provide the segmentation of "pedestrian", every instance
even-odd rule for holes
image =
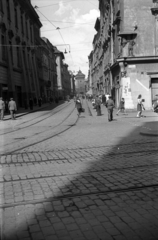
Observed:
[[[76,96],[73,97],[74,103],[76,103]]]
[[[76,100],[76,106],[78,113],[79,116],[82,111],[82,105],[79,97],[77,97]]]
[[[17,110],[16,102],[12,99],[14,98],[10,98],[10,100],[8,104],[8,108],[10,112],[11,116],[11,119],[14,120],[15,120],[15,114]]]
[[[42,100],[40,96],[38,99],[38,105],[40,108],[42,104]]]
[[[102,96],[102,103],[105,107],[106,102],[106,98],[104,93]]]
[[[5,104],[2,97],[0,97],[0,120],[3,120],[4,116]]]
[[[96,99],[95,104],[96,108],[97,116],[101,116],[101,102],[98,96],[96,96]]]
[[[8,113],[9,113],[8,104],[8,100],[6,100],[5,103],[5,112]]]
[[[146,117],[142,115],[142,111],[145,110],[143,103],[144,101],[142,98],[142,96],[143,95],[139,94],[137,100],[137,116],[138,118],[142,117]]]
[[[114,101],[113,101],[111,96],[109,96],[107,102],[106,101],[106,105],[108,112],[108,121],[112,121],[113,119],[113,115]]]
[[[124,113],[125,113],[125,99],[123,97],[120,102],[118,112],[116,114],[117,116],[120,111]]]
[[[154,102],[153,107],[153,111],[157,113],[158,113],[158,99]]]
[[[30,110],[33,110],[33,99],[31,97],[29,100],[29,104]]]

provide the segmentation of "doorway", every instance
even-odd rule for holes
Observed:
[[[157,98],[158,100],[158,78],[151,78],[151,93],[152,105],[153,103]]]

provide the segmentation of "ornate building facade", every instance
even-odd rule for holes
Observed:
[[[91,57],[90,66],[91,64],[92,79],[94,87],[100,93],[102,93],[102,84],[104,93],[110,93],[114,98],[116,106],[118,107],[121,97],[125,97],[126,108],[132,109],[137,107],[137,96],[141,93],[145,101],[145,105],[147,109],[151,107],[153,101],[158,93],[158,46],[158,23],[157,19],[158,13],[158,0],[146,0],[140,1],[134,0],[130,1],[124,0],[99,0],[100,17],[95,24],[95,28],[97,33],[93,41],[93,49],[94,53]]]
[[[16,101],[19,108],[24,105],[24,100],[30,97],[37,97],[40,93],[38,81],[38,77],[37,70],[35,52],[35,45],[39,42],[40,36],[40,29],[42,25],[37,14],[31,4],[29,0],[1,0],[0,9],[0,95],[6,100],[13,96]]]

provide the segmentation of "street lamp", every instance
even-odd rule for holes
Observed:
[[[71,52],[70,45],[71,44],[60,44],[58,45],[54,45],[57,46],[68,46],[69,48],[69,54]],[[63,53],[67,54],[68,53],[66,49],[65,48],[65,52]]]

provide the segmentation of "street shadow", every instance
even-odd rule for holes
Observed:
[[[75,156],[72,163],[72,158],[63,160],[65,162],[70,161],[72,169],[72,174],[68,173],[59,177],[55,183],[56,177],[44,178],[32,182],[38,188],[37,182],[43,184],[43,190],[51,196],[44,201],[39,199],[26,205],[17,205],[15,209],[11,206],[5,209],[3,221],[3,240],[44,240],[67,240],[82,240],[87,239],[94,240],[141,239],[154,240],[158,239],[158,196],[157,155],[156,157],[158,138],[152,139],[144,137],[141,142],[136,141],[132,144],[128,144],[130,136],[137,133],[141,128],[136,128],[113,147],[108,146],[96,148],[96,153],[92,154],[90,148],[80,149],[80,153],[86,153],[84,157],[76,158]],[[80,167],[76,164],[82,159]],[[64,152],[69,152],[69,150],[61,150]],[[144,123],[144,127],[149,126]],[[49,192],[47,187],[49,182]]]
[[[51,104],[47,103],[40,106],[42,107],[40,107],[36,105],[34,106],[32,110],[28,108],[27,109],[23,108],[18,109],[16,113],[17,114],[16,117],[17,118],[21,117],[21,115],[28,114],[36,112],[43,112],[52,110],[57,107],[63,104],[64,103],[68,102],[66,101],[60,101],[57,103],[52,102]],[[6,117],[10,116],[10,113],[9,112],[5,112],[4,117],[5,117],[6,115]],[[4,121],[6,121],[10,119],[6,119],[4,118]],[[19,117],[18,115],[19,113]]]

